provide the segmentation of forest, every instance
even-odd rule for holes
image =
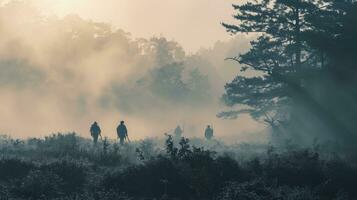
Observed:
[[[357,199],[357,120],[357,0],[250,0],[233,5],[232,13],[235,23],[222,22],[222,29],[233,35],[249,34],[254,36],[247,48],[218,59],[236,64],[240,70],[231,81],[225,84],[223,94],[210,85],[224,79],[212,78],[219,69],[204,71],[206,63],[210,67],[209,55],[220,52],[213,50],[187,56],[177,43],[161,38],[153,38],[149,40],[132,40],[122,31],[113,32],[104,24],[96,24],[72,16],[66,20],[54,20],[56,25],[49,28],[44,21],[39,29],[56,31],[56,27],[72,27],[74,22],[79,29],[71,33],[59,32],[59,38],[73,43],[68,52],[41,44],[37,50],[43,53],[50,49],[47,56],[57,57],[53,60],[39,59],[28,51],[27,43],[10,43],[0,46],[0,66],[5,75],[0,74],[0,87],[27,89],[31,83],[37,94],[45,93],[52,98],[50,91],[59,91],[65,101],[74,101],[78,103],[74,113],[80,119],[92,105],[98,105],[104,110],[118,109],[126,114],[140,110],[147,116],[157,110],[171,109],[175,110],[210,109],[215,95],[226,106],[215,115],[222,120],[239,120],[248,114],[255,122],[265,125],[268,138],[266,142],[244,142],[228,143],[217,137],[209,140],[191,136],[189,130],[181,137],[176,137],[170,132],[157,133],[157,137],[135,140],[120,146],[117,140],[103,137],[96,145],[89,139],[73,132],[57,133],[42,137],[16,138],[5,134],[0,136],[0,200],[65,200],[164,199],[261,200],[342,200]],[[110,59],[119,56],[122,63],[130,63],[131,68],[124,73],[141,72],[129,81],[111,81],[92,84],[80,69],[72,70],[72,65],[58,66],[56,61],[69,59],[73,63],[90,68],[86,63]],[[18,45],[23,59],[15,58],[8,50],[13,44]],[[105,75],[116,75],[115,59],[105,62],[113,68]],[[31,67],[37,64],[45,66],[50,61],[55,69]],[[80,94],[75,98],[71,95],[65,95],[68,90]],[[77,53],[79,46],[85,46],[88,51]],[[43,74],[52,74],[56,78],[49,80]],[[84,62],[92,54],[100,56]],[[7,30],[1,21],[0,31]],[[85,90],[79,89],[86,84],[91,86]],[[115,48],[119,43],[125,50]],[[98,90],[93,96],[86,94]],[[23,70],[24,64],[32,66]],[[63,87],[59,83],[67,82]]]

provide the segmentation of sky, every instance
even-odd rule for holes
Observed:
[[[158,36],[163,35],[169,39],[173,39],[177,41],[188,51],[195,51],[203,47],[207,47],[211,46],[218,40],[226,40],[232,37],[221,27],[220,22],[232,22],[232,4],[238,0],[99,0],[30,0],[43,11],[48,13],[63,16],[72,13],[77,14],[83,18],[106,22],[131,33],[136,37],[142,37],[147,38],[154,35]]]
[[[242,53],[249,48],[250,36],[242,35],[231,37],[219,23],[229,21],[232,14],[231,2],[222,0],[152,0],[148,1],[128,0],[104,0],[100,1],[88,0],[31,0],[6,3],[0,6],[0,84],[0,134],[7,134],[16,137],[41,137],[52,133],[73,131],[88,138],[90,124],[97,120],[103,131],[103,135],[112,138],[116,137],[115,128],[122,119],[126,121],[132,139],[142,139],[148,137],[161,137],[179,125],[185,128],[185,135],[191,137],[202,137],[205,128],[208,124],[212,125],[218,138],[236,138],[248,140],[256,139],[264,128],[261,124],[255,122],[247,116],[243,116],[236,120],[225,120],[215,117],[218,113],[236,108],[227,108],[221,101],[225,83],[231,81],[240,71],[240,66],[236,63],[224,59]]]

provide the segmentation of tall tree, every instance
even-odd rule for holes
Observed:
[[[310,29],[310,25],[306,20],[307,16],[319,7],[315,1],[299,0],[269,0],[257,1],[253,0],[241,5],[232,5],[237,12],[234,17],[239,21],[239,25],[234,25],[223,23],[223,26],[230,32],[234,34],[239,33],[259,33],[258,39],[251,42],[252,47],[247,53],[231,59],[243,64],[242,71],[251,70],[255,71],[258,77],[249,77],[239,76],[230,83],[226,85],[226,93],[223,98],[229,105],[242,104],[249,107],[241,111],[250,113],[256,119],[263,119],[271,125],[279,120],[271,120],[278,117],[278,108],[284,107],[288,102],[292,103],[291,99],[293,92],[292,88],[297,88],[301,86],[304,77],[301,76],[308,63],[312,62],[315,56],[310,50],[308,46],[302,41],[302,35],[305,31]],[[228,114],[236,114],[242,112],[229,112]]]
[[[357,128],[356,122],[357,116],[357,108],[356,104],[357,100],[357,41],[356,37],[357,33],[357,1],[353,0],[343,0],[339,1],[327,0],[323,0],[324,8],[310,16],[309,21],[314,27],[304,34],[304,38],[310,46],[316,49],[320,52],[322,62],[324,67],[322,76],[315,85],[318,85],[320,96],[319,102],[336,118],[334,124],[340,124],[341,129],[336,131],[340,137],[344,138],[345,141],[352,143],[357,141],[357,135],[354,133]]]
[[[293,123],[297,129],[311,123],[310,119],[315,118],[327,129],[345,136],[351,135],[354,130],[346,127],[342,118],[336,113],[330,111],[330,104],[323,104],[329,96],[318,90],[323,87],[327,93],[331,90],[327,73],[333,73],[330,62],[334,57],[339,56],[345,63],[348,59],[344,57],[354,53],[353,47],[354,41],[348,33],[352,33],[355,28],[350,28],[354,18],[350,8],[355,4],[353,0],[336,1],[328,0],[252,0],[240,5],[232,5],[237,12],[234,17],[238,20],[238,25],[222,24],[230,33],[258,33],[258,38],[251,42],[251,48],[247,53],[231,58],[243,65],[242,71],[251,70],[257,73],[255,77],[249,77],[242,75],[237,76],[232,82],[226,85],[226,92],[223,97],[226,103],[231,106],[238,105],[242,107],[236,111],[221,113],[223,117],[235,117],[242,113],[250,113],[255,119],[265,121],[273,127],[281,127],[289,124],[290,131]],[[345,42],[349,37],[351,44],[337,44],[343,41]],[[341,71],[346,77],[350,70]],[[351,47],[346,53],[343,47]],[[338,49],[334,49],[332,44],[336,44]],[[342,69],[340,60],[337,65]],[[336,107],[337,100],[334,105]]]

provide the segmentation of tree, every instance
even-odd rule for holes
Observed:
[[[278,118],[278,109],[285,107],[288,103],[292,104],[293,97],[298,92],[294,91],[301,86],[305,77],[301,74],[308,69],[307,65],[312,62],[315,58],[314,54],[302,39],[302,35],[305,31],[310,29],[310,25],[306,20],[307,16],[319,7],[315,1],[292,0],[264,0],[262,1],[250,1],[241,5],[232,5],[237,12],[234,17],[239,21],[239,25],[222,24],[228,31],[234,34],[239,33],[259,33],[258,39],[251,42],[251,49],[246,53],[237,57],[229,58],[238,62],[243,65],[242,71],[251,70],[257,73],[257,77],[251,77],[239,76],[230,83],[226,85],[226,93],[223,98],[228,105],[232,106],[238,104],[248,107],[248,109],[242,109],[241,111],[250,113],[256,120],[263,120],[273,126],[271,118]],[[239,114],[243,112],[230,112],[230,114]],[[283,119],[272,120],[278,121]],[[224,112],[222,116],[226,116]]]
[[[355,77],[355,63],[348,59],[355,57],[355,40],[351,35],[355,30],[352,24],[356,19],[352,8],[356,3],[350,0],[336,2],[329,0],[264,0],[260,1],[252,0],[240,5],[232,5],[237,12],[234,17],[239,21],[238,25],[223,24],[227,31],[233,33],[259,33],[257,39],[251,42],[251,48],[247,53],[229,59],[236,61],[243,65],[242,71],[251,70],[256,73],[256,77],[248,77],[240,74],[230,83],[225,86],[226,92],[222,97],[228,106],[241,105],[240,110],[221,113],[219,116],[226,117],[235,117],[242,113],[248,113],[256,119],[270,124],[273,128],[289,125],[290,130],[294,128],[300,132],[306,124],[319,123],[324,129],[347,137],[353,133],[352,127],[347,127],[341,112],[331,112],[331,108],[338,110],[340,104],[346,101],[339,101],[343,94],[331,92],[331,81],[336,83],[337,79],[330,79],[331,75],[342,74],[343,76]],[[346,88],[334,83],[334,89],[340,90]],[[328,104],[331,95],[336,101]],[[354,83],[348,82],[349,87]],[[356,116],[351,113],[350,117]],[[353,75],[349,76],[350,71]]]
[[[314,27],[305,33],[303,37],[311,47],[319,51],[324,68],[321,77],[318,81],[317,85],[319,89],[320,97],[319,101],[334,117],[334,121],[330,124],[338,124],[339,129],[335,129],[339,136],[344,139],[344,142],[353,145],[357,140],[355,132],[357,128],[356,124],[357,114],[357,94],[356,90],[357,82],[357,42],[356,38],[357,32],[357,2],[354,0],[343,0],[339,1],[323,0],[324,8],[310,16],[309,21]]]
[[[150,87],[152,90],[154,94],[164,97],[168,99],[172,99],[178,101],[180,101],[184,99],[188,90],[186,83],[184,83],[182,79],[182,75],[184,68],[183,64],[181,63],[170,63],[172,64],[165,65],[161,67],[153,69],[150,74],[151,74],[151,83]]]
[[[324,9],[320,11],[320,12],[310,16],[309,20],[313,26],[313,29],[308,31],[303,35],[309,45],[320,51],[325,63],[328,67],[329,71],[333,73],[337,77],[346,81],[351,81],[356,78],[357,72],[356,64],[357,58],[357,41],[355,37],[357,33],[357,3],[353,0],[344,0],[340,1],[324,0]]]

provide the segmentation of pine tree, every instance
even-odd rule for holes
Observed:
[[[328,132],[336,138],[343,139],[344,144],[351,143],[357,140],[354,133],[357,127],[355,123],[357,108],[354,104],[357,100],[357,94],[355,89],[357,84],[357,70],[356,66],[357,60],[357,42],[355,38],[357,31],[357,5],[355,0],[343,0],[339,1],[327,0],[251,0],[246,3],[233,6],[237,13],[234,17],[238,20],[238,25],[222,24],[232,34],[241,33],[258,33],[257,39],[251,42],[251,49],[246,53],[230,59],[234,60],[242,64],[242,72],[249,70],[255,73],[255,77],[240,75],[225,86],[226,92],[223,97],[227,105],[231,106],[240,105],[240,109],[222,113],[218,116],[225,117],[235,117],[242,113],[248,113],[254,118],[270,124],[274,130],[282,130],[285,126],[285,132],[306,132],[305,127],[310,126],[308,134],[310,135],[314,132]],[[320,124],[315,126],[314,122]]]
[[[222,24],[226,29],[233,34],[240,33],[258,33],[258,39],[251,42],[252,47],[248,52],[237,57],[231,58],[243,65],[242,71],[252,70],[257,76],[253,77],[238,76],[230,83],[226,84],[226,93],[223,98],[227,104],[232,106],[237,104],[244,105],[245,109],[235,112],[222,113],[222,117],[232,114],[239,114],[243,112],[249,112],[256,120],[263,120],[271,125],[275,125],[275,123],[286,119],[286,112],[283,112],[288,104],[296,103],[291,100],[297,100],[296,96],[302,89],[306,76],[302,76],[307,71],[314,72],[316,64],[312,68],[310,63],[316,63],[316,57],[315,52],[310,49],[302,39],[304,32],[311,29],[311,25],[307,20],[309,15],[318,9],[319,4],[315,1],[309,0],[269,0],[257,1],[253,0],[241,5],[232,5],[237,12],[234,17],[239,21],[238,25]]]

